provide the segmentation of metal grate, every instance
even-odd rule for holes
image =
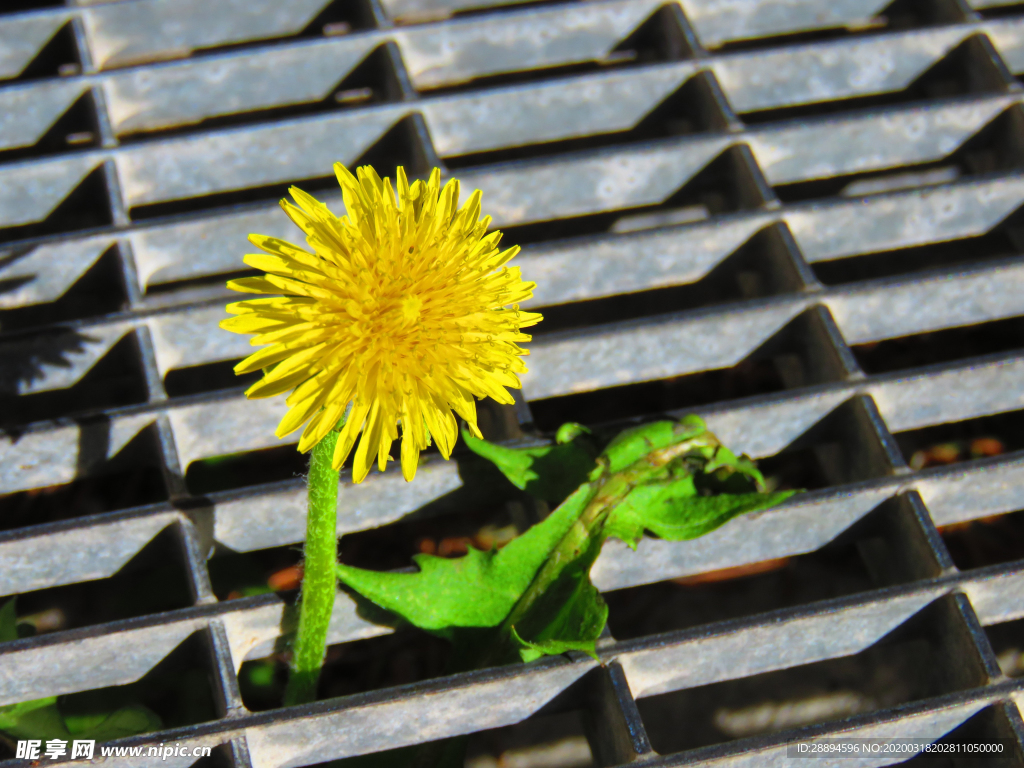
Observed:
[[[0,11],[0,591],[42,611],[52,600],[82,607],[55,631],[0,645],[0,704],[105,689],[169,675],[196,675],[208,716],[124,743],[214,745],[218,764],[260,768],[300,766],[511,725],[545,713],[582,711],[596,764],[781,765],[788,741],[813,735],[1009,740],[1012,765],[1024,765],[1020,650],[1024,645],[1024,378],[1024,96],[1024,4],[989,0],[598,0],[544,3],[480,0],[15,0]],[[769,476],[811,492],[775,510],[737,520],[696,543],[643,542],[636,554],[611,542],[593,571],[612,608],[611,634],[600,643],[603,665],[575,656],[358,692],[298,708],[249,711],[237,671],[279,647],[285,599],[224,593],[215,574],[239,552],[289,559],[304,533],[302,462],[272,436],[282,403],[247,403],[229,369],[248,344],[216,328],[249,231],[293,237],[275,202],[291,182],[341,203],[325,171],[335,161],[424,172],[437,165],[477,188],[509,241],[525,244],[522,266],[544,311],[518,408],[485,413],[491,439],[533,439],[569,419],[609,425],[666,413],[700,412],[726,444],[760,459]],[[340,488],[339,533],[442,531],[445,521],[495,506],[525,515],[522,498],[500,498],[459,462],[434,458],[410,485],[391,471]],[[388,628],[371,622],[341,593],[329,640],[378,659],[391,653]],[[926,467],[933,446],[981,440],[991,456]],[[160,585],[148,603],[122,607],[116,597],[136,578]],[[818,713],[787,719],[770,703],[815,695]],[[719,588],[732,567],[770,575]]]

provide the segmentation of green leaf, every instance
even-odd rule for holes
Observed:
[[[31,701],[8,705],[0,706],[0,731],[15,739],[36,739],[67,738],[69,734],[56,703],[56,697],[52,696]]]
[[[495,627],[503,621],[552,551],[579,516],[594,492],[589,485],[584,485],[545,519],[498,551],[484,552],[471,548],[463,558],[449,559],[427,555],[418,555],[413,558],[421,570],[417,573],[389,573],[372,571],[339,564],[337,570],[339,579],[375,604],[394,613],[415,626],[450,637],[452,627]]]
[[[18,639],[16,616],[15,607],[16,600],[13,598],[3,604],[0,608],[0,642],[5,642]]]
[[[655,422],[623,431],[604,449],[603,455],[608,461],[608,470],[614,473],[622,470],[654,451],[697,436],[707,431],[704,422],[696,416],[688,416],[679,422],[665,421]]]
[[[513,637],[520,645],[519,652],[522,660],[528,662],[545,655],[556,655],[571,650],[578,650],[597,658],[595,644],[607,621],[608,608],[600,594],[590,581],[589,572],[595,557],[589,556],[563,571],[558,580],[533,607],[519,624],[511,628]],[[600,541],[596,541],[595,552],[600,552]]]
[[[461,433],[467,446],[475,453],[492,462],[516,487],[553,504],[559,504],[581,485],[595,466],[594,456],[583,441],[574,439],[583,434],[582,430],[572,430],[573,425],[564,425],[559,431],[559,436],[571,438],[571,442],[536,447],[515,449],[497,445],[474,437],[465,430]]]
[[[605,535],[618,537],[634,549],[646,529],[665,540],[678,541],[696,538],[716,529],[737,515],[769,508],[778,504],[793,495],[795,491],[768,493],[724,494],[716,496],[696,496],[692,477],[669,482],[646,485],[633,489],[623,502],[613,509],[605,526]]]
[[[163,726],[160,717],[144,706],[138,704],[134,704],[122,708],[109,715],[98,724],[75,733],[75,723],[68,717],[69,728],[76,736],[99,741],[107,741],[157,730]]]

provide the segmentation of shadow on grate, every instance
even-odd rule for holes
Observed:
[[[7,332],[39,326],[46,326],[64,321],[100,316],[120,311],[128,305],[128,299],[120,257],[116,245],[105,251],[88,270],[74,282],[62,296],[53,302],[0,310],[0,329]],[[0,283],[0,291],[17,289],[26,283],[20,281],[16,284],[6,285]],[[31,254],[32,248],[17,254],[15,258]]]
[[[977,34],[969,37],[921,74],[904,90],[849,98],[833,99],[814,103],[742,113],[743,122],[749,124],[761,124],[785,120],[810,118],[860,110],[869,110],[933,100],[1007,91],[1014,80],[1006,71],[991,43],[985,35]]]
[[[1015,104],[1009,107],[947,156],[930,162],[908,165],[899,169],[834,175],[830,177],[774,186],[775,193],[784,203],[796,203],[801,201],[834,196],[861,197],[873,194],[945,183],[961,178],[1016,171],[1024,165],[1024,114],[1020,105]]]
[[[967,689],[987,682],[978,658],[966,658],[960,649],[970,642],[953,598],[947,597],[937,601],[868,648],[856,654],[640,699],[637,703],[653,747],[659,753],[666,754],[789,729],[830,722],[940,694]]]
[[[308,456],[299,453],[294,443],[262,450],[207,458],[192,462],[186,470],[185,483],[190,493],[197,495],[296,478],[304,476],[308,467]]]
[[[852,346],[851,350],[865,373],[872,375],[955,361],[985,355],[1010,352],[1024,348],[1024,316],[969,326],[929,332]]]
[[[41,221],[27,224],[0,228],[0,242],[25,239],[70,232],[85,231],[111,226],[114,222],[106,174],[102,162],[81,181],[67,197]]]
[[[161,466],[157,435],[154,426],[144,428],[111,458],[104,459],[110,439],[110,422],[103,417],[80,422],[78,471],[86,476],[65,484],[36,488],[0,496],[0,530],[7,530],[166,501],[168,497]],[[13,440],[17,445],[18,433],[12,433]]]
[[[94,726],[111,713],[129,706],[136,711],[129,721],[135,724],[147,723],[146,731],[180,727],[213,720],[219,715],[214,699],[209,643],[201,630],[187,638],[137,682],[59,696],[56,702],[61,714],[72,731]],[[13,756],[13,750],[5,741],[0,741],[0,758]]]
[[[684,629],[856,593],[870,589],[873,584],[853,542],[824,547],[815,552],[690,576],[669,581],[606,593],[604,597],[609,606],[609,629],[616,640],[625,640],[662,632]]]
[[[1000,414],[894,433],[893,437],[909,466],[916,469],[975,460],[1024,448],[1024,411],[1013,411]]]
[[[661,414],[680,417],[691,409],[716,403],[846,379],[849,370],[836,349],[834,325],[826,310],[813,308],[799,315],[741,362],[731,368],[706,371],[651,382],[608,388],[591,392],[533,401],[529,403],[537,426],[544,431],[551,431],[567,421],[596,424]]]
[[[21,594],[17,598],[16,606],[20,624],[32,629],[33,635],[99,624],[153,614],[189,606],[192,601],[179,532],[172,525],[159,534],[114,575],[105,579],[50,588]]]
[[[962,571],[1024,559],[1024,510],[947,525],[938,529],[956,566]]]
[[[146,402],[149,395],[135,334],[128,334],[118,342],[71,387],[18,395],[19,389],[38,382],[45,385],[48,369],[52,372],[70,366],[69,357],[86,349],[89,339],[73,332],[25,338],[24,358],[16,353],[0,363],[0,420],[0,428],[9,428],[38,421]],[[7,355],[14,351],[11,344],[0,344],[0,351]]]

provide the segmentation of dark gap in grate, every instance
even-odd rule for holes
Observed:
[[[100,133],[96,119],[96,110],[91,91],[87,90],[60,116],[33,146],[0,150],[0,162],[8,162],[58,153],[68,155],[76,151],[88,151],[101,145]]]
[[[956,566],[962,571],[1024,559],[1024,510],[946,525],[938,529]]]
[[[452,170],[517,160],[532,159],[666,138],[679,135],[722,131],[728,123],[722,98],[711,73],[697,73],[688,79],[629,130],[598,134],[445,157],[446,166]]]
[[[689,409],[714,403],[776,392],[845,378],[846,373],[832,343],[819,310],[813,309],[800,314],[741,362],[731,368],[706,371],[650,382],[607,388],[591,392],[531,401],[530,405],[537,426],[543,431],[553,431],[564,422],[573,421],[590,424],[611,422],[636,417],[664,413],[682,416]]]
[[[24,623],[38,634],[71,629],[121,620],[187,607],[192,604],[179,535],[172,526],[165,529],[143,548],[112,577],[38,590],[18,595],[16,605],[19,623]],[[83,542],[83,546],[100,546],[101,541]]]
[[[213,748],[209,756],[201,757],[191,764],[191,768],[235,768],[236,764],[232,759],[230,745],[224,744]]]
[[[7,0],[0,12],[0,19],[5,15],[56,7],[65,7],[66,3],[62,0]]]
[[[245,268],[231,272],[223,272],[176,281],[150,283],[146,285],[146,306],[160,306],[165,303],[180,304],[188,303],[188,299],[176,299],[174,293],[185,297],[190,294],[199,296],[213,289],[219,289],[223,296],[231,298],[241,295],[225,287],[226,282],[233,279],[256,276],[263,274],[258,270]]]
[[[545,321],[532,332],[536,338],[577,327],[621,321],[794,292],[804,287],[787,244],[787,238],[778,225],[772,225],[757,233],[702,278],[694,283],[560,305],[540,307]]]
[[[412,566],[412,556],[421,553],[452,557],[464,555],[470,546],[483,550],[503,545],[528,529],[537,519],[532,501],[505,480],[496,478],[495,473],[482,466],[478,473],[468,478],[464,487],[451,493],[396,522],[376,528],[346,534],[341,539],[338,558],[346,564],[376,570],[390,570]]]
[[[901,764],[911,766],[916,763],[934,768],[959,768],[964,765],[979,765],[991,768],[1013,768],[1024,763],[1024,759],[1017,736],[1017,732],[1010,719],[1019,720],[1019,714],[1008,717],[1006,704],[997,704],[985,708],[936,742],[937,747],[932,754],[920,755]],[[986,749],[1002,749],[1002,752],[983,752],[980,760],[967,762],[952,755],[976,754]]]
[[[892,474],[893,467],[880,433],[881,428],[865,399],[859,396],[850,399],[835,409],[779,453],[759,460],[758,465],[770,486],[777,489],[817,489],[860,481]]]
[[[401,100],[402,94],[392,57],[388,55],[385,43],[372,51],[334,86],[326,97],[320,101],[292,103],[285,105],[229,114],[217,115],[184,125],[142,130],[119,137],[123,143],[127,144],[159,138],[200,133],[232,126],[252,126],[258,124],[323,113],[343,111],[357,106]]]
[[[98,166],[83,179],[68,195],[62,202],[41,221],[9,227],[0,227],[0,242],[25,239],[68,232],[85,231],[101,227],[107,227],[113,224],[113,217],[110,208],[110,197],[102,163],[98,162]]]
[[[222,192],[175,200],[149,204],[132,208],[130,212],[131,218],[138,221],[198,212],[211,213],[218,208],[229,208],[257,202],[276,202],[283,198],[289,198],[288,189],[294,185],[311,194],[315,194],[325,190],[336,191],[338,187],[337,179],[332,175],[281,182],[258,187]]]
[[[637,702],[646,730],[657,753],[666,754],[804,726],[838,721],[845,718],[983,684],[981,672],[954,645],[965,633],[956,623],[958,619],[950,596],[933,603],[875,644],[856,654],[644,698]],[[807,631],[802,640],[809,648],[829,641],[823,636],[842,631],[834,622]]]
[[[20,330],[82,318],[95,317],[120,311],[128,305],[128,299],[117,246],[112,246],[59,298],[52,302],[0,310],[0,329],[5,332]],[[27,250],[24,255],[29,255],[32,250]]]
[[[622,212],[602,212],[525,224],[510,224],[499,228],[503,234],[502,241],[503,246],[514,244],[522,246],[530,244],[582,236],[606,233],[622,215]]]
[[[46,379],[45,366],[67,366],[66,356],[83,349],[88,337],[74,332],[59,333],[35,335],[24,339],[22,347],[7,343],[0,346],[0,427],[11,427],[109,408],[144,403],[148,398],[145,374],[135,333],[126,334],[75,384],[67,388],[18,395],[18,385]]]
[[[1011,621],[1003,622],[984,627],[985,633],[998,660],[1001,671],[1010,678],[1018,678],[1024,675],[1024,619],[1018,619]]]
[[[881,587],[940,577],[949,564],[948,557],[941,544],[935,540],[930,516],[917,494],[913,492],[887,499],[841,534],[833,542],[837,545],[853,542],[874,585]]]
[[[261,450],[202,459],[192,462],[186,470],[185,483],[190,493],[197,495],[289,479],[305,475],[308,464],[308,457],[298,452],[294,443]]]
[[[145,706],[159,717],[162,728],[175,728],[213,720],[218,716],[213,691],[213,673],[209,666],[209,650],[203,631],[191,635],[141,679],[134,683],[61,696],[57,701],[65,714],[95,715],[133,704]]]
[[[1016,317],[963,327],[928,332],[852,346],[851,350],[865,373],[872,375],[948,362],[984,355],[1008,352],[1024,348],[1024,317]]]
[[[68,484],[38,488],[0,496],[0,530],[8,530],[94,514],[102,512],[139,506],[167,500],[161,471],[153,465],[74,481]]]
[[[213,692],[212,674],[207,660],[209,656],[208,645],[201,630],[187,638],[143,677],[134,683],[57,696],[57,704],[64,719],[77,728],[94,726],[107,715],[126,707],[134,707],[137,711],[124,719],[134,723],[149,722],[149,731],[180,727],[213,720],[218,717]],[[13,743],[0,739],[0,759],[14,756]],[[125,647],[125,653],[131,653],[132,649]],[[148,748],[143,746],[143,757]]]
[[[975,12],[985,19],[1012,17],[1024,15],[1024,3],[1012,3],[995,7],[975,8]]]
[[[914,469],[964,462],[1018,450],[1024,449],[1024,409],[894,433],[894,437],[908,465]]]
[[[904,30],[932,26],[962,23],[970,20],[964,11],[966,4],[961,5],[957,0],[894,0],[879,14],[879,18],[884,18],[888,29],[895,30]]]
[[[72,25],[70,21],[58,30],[26,66],[13,82],[79,74],[81,70],[81,63]],[[11,6],[8,1],[5,5],[5,11]],[[16,4],[25,0],[10,0]],[[47,7],[40,3],[37,7]],[[63,3],[55,3],[52,5],[63,5]]]
[[[772,48],[779,48],[833,41],[850,37],[855,34],[858,38],[866,36],[865,31],[858,30],[854,32],[844,27],[824,27],[819,29],[791,32],[783,32],[773,35],[767,35],[760,37],[736,39],[728,40],[713,46],[713,52],[717,54],[723,54]]]
[[[437,678],[445,674],[450,648],[447,641],[416,629],[404,628],[392,634],[329,646],[318,689],[319,700],[371,691]],[[252,711],[263,711],[281,706],[287,674],[287,664],[281,653],[266,659],[246,661],[239,670],[239,685],[244,705]]]
[[[579,709],[551,714],[538,714],[514,725],[478,732],[470,736],[466,751],[465,768],[511,768],[515,766],[523,768],[590,768],[595,762],[585,734],[584,715]]]
[[[902,275],[912,275],[933,270],[947,270],[957,267],[971,267],[1018,255],[1021,251],[1018,241],[1019,226],[1005,227],[1001,226],[981,236],[939,243],[935,243],[860,256],[812,263],[810,267],[817,278],[825,285],[839,285]],[[1014,216],[1015,224],[1021,221],[1019,214]]]
[[[784,203],[793,203],[816,198],[838,196],[854,198],[904,189],[932,186],[978,175],[1019,171],[1024,165],[1024,113],[1019,105],[1013,105],[1005,110],[948,156],[934,161],[869,172],[841,174],[832,177],[778,185],[773,190]]]
[[[164,501],[168,498],[159,461],[155,431],[152,426],[145,428],[110,459],[103,459],[109,439],[109,422],[101,418],[81,421],[78,450],[81,478],[65,484],[31,489],[0,496],[0,530],[8,530]],[[15,445],[19,437],[15,430],[8,430]]]
[[[295,544],[250,552],[220,552],[207,562],[212,587],[217,600],[232,600],[272,592],[284,592],[289,593],[298,588],[301,578],[301,570],[297,567],[302,559],[302,544]]]
[[[743,123],[758,124],[864,110],[978,94],[1005,92],[1011,79],[1005,76],[1002,66],[992,57],[997,56],[985,34],[975,34],[963,41],[920,75],[904,90],[749,112],[742,115]]]
[[[801,605],[869,590],[874,585],[853,541],[838,545],[828,545],[814,552],[718,570],[658,583],[608,592],[604,597],[609,606],[609,629],[616,640],[626,640],[663,632],[686,629],[710,623],[749,616],[768,611]]]
[[[239,376],[234,373],[233,368],[240,360],[231,360],[172,370],[164,378],[164,388],[169,397],[179,397],[227,389],[243,389],[257,382],[263,376],[259,371]]]

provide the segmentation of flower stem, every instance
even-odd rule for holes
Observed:
[[[317,685],[325,654],[328,625],[332,614],[336,593],[338,471],[332,468],[332,458],[338,435],[333,429],[312,449],[307,483],[308,493],[307,531],[304,552],[304,572],[301,589],[298,626],[293,648],[293,659],[284,699],[285,706],[315,701]]]

